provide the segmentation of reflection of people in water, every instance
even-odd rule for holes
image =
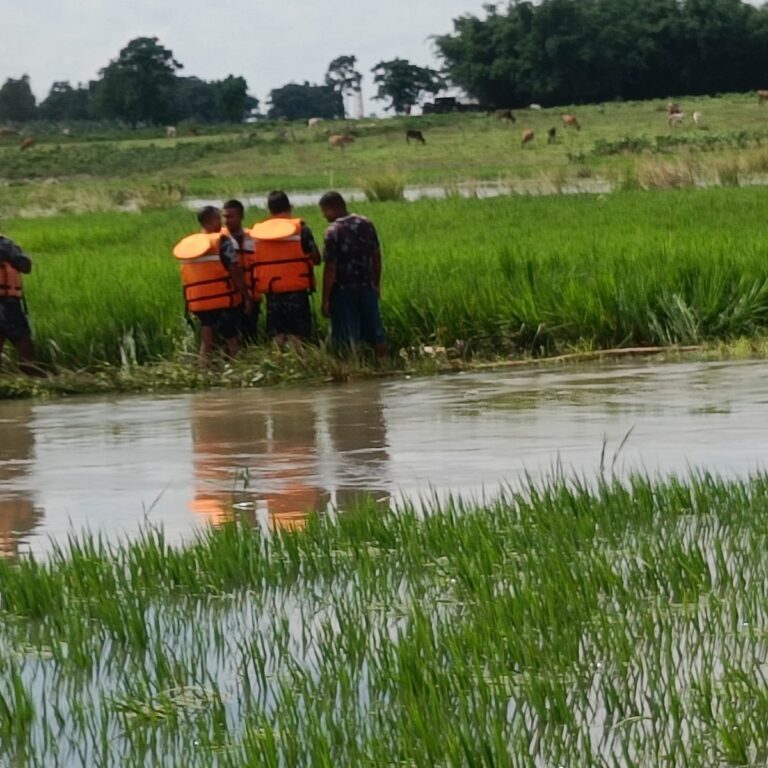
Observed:
[[[333,505],[340,511],[353,508],[363,500],[371,499],[383,506],[389,506],[390,497],[386,480],[386,468],[389,460],[386,423],[380,387],[373,385],[363,385],[345,392],[343,397],[334,399],[328,414],[328,430],[339,464]]]
[[[26,403],[3,404],[3,414],[0,418],[0,433],[3,437],[0,441],[0,556],[13,556],[17,554],[20,541],[40,523],[43,517],[42,510],[35,506],[32,496],[29,492],[13,488],[27,474],[29,462],[33,459],[34,447],[34,436],[29,424],[32,417],[32,406]]]
[[[314,470],[317,460],[314,396],[284,400],[277,398],[273,402],[263,399],[263,409],[253,400],[247,401],[248,408],[238,409],[229,395],[219,400],[209,395],[201,395],[192,399],[192,433],[194,445],[195,496],[191,504],[191,510],[212,524],[219,524],[234,519],[235,505],[245,501],[244,507],[265,509],[269,528],[303,528],[308,512],[324,510],[327,506],[327,494],[316,486]]]

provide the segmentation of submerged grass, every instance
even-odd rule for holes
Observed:
[[[148,530],[138,542],[116,546],[91,536],[72,540],[46,561],[0,562],[0,669],[0,737],[4,755],[28,765],[155,765],[178,766],[305,765],[713,766],[762,764],[768,739],[768,701],[764,668],[768,572],[764,555],[768,476],[730,481],[703,474],[661,481],[637,476],[623,484],[606,477],[589,482],[554,478],[482,506],[449,500],[442,508],[382,510],[371,503],[332,518],[314,517],[305,532],[266,534],[242,521],[206,531],[181,549],[169,546],[160,530]]]

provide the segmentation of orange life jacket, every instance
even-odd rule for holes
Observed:
[[[246,230],[243,231],[242,240],[242,245],[234,238],[225,226],[221,233],[231,236],[235,243],[238,256],[238,261],[243,271],[246,287],[249,294],[255,301],[260,301],[261,295],[256,284],[254,272],[254,252],[255,242],[250,233]]]
[[[198,312],[229,308],[239,306],[242,301],[242,297],[236,288],[226,267],[220,262],[220,251],[221,233],[212,234],[198,233],[184,238],[175,246],[173,253],[181,266],[181,274],[187,308],[191,312]]]
[[[0,262],[0,298],[16,298],[21,299],[23,294],[21,274],[8,262]]]
[[[316,288],[311,258],[302,250],[301,237],[302,220],[279,217],[272,217],[253,226],[251,234],[255,242],[255,249],[253,257],[254,273],[254,283],[259,293],[276,294],[297,291],[312,291]]]

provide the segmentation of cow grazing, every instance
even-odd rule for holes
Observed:
[[[174,126],[167,126],[165,129],[166,138],[177,138],[177,128]]]
[[[533,141],[535,137],[534,131],[531,129],[526,129],[522,132],[521,141],[521,145],[524,146],[529,143]]]
[[[319,117],[313,117],[308,119],[307,126],[311,129],[315,128],[324,120]]]
[[[578,130],[580,130],[580,125],[577,119],[573,114],[567,114],[562,117],[562,122],[565,127],[574,127]]]
[[[188,134],[191,136],[198,136],[199,132],[197,128],[193,126],[188,128]]]
[[[695,111],[692,116],[693,121],[696,128],[703,128],[703,113],[700,111]]]
[[[758,104],[761,105],[767,101],[768,101],[768,90],[757,90],[757,96]]]
[[[501,121],[505,121],[511,123],[515,123],[516,119],[514,115],[510,109],[498,109],[493,112],[496,119]]]
[[[329,146],[332,148],[344,148],[346,145],[354,143],[355,137],[348,134],[331,134],[328,139]]]
[[[18,129],[6,126],[0,128],[0,136],[15,136],[19,133]]]
[[[407,129],[406,132],[406,140],[409,145],[412,139],[422,144],[426,144],[426,142],[422,131],[417,129]]]
[[[581,127],[578,120],[576,119],[576,115],[563,115],[562,119],[563,125],[567,128],[574,128],[578,131],[580,131]]]
[[[61,130],[61,134],[66,137],[71,137],[74,135],[69,127],[66,127]]]
[[[533,103],[529,105],[529,109],[534,110],[541,110],[542,108],[543,107],[539,104],[537,103]]]
[[[669,113],[667,120],[669,128],[683,124],[684,118],[684,114],[681,112]]]
[[[547,132],[548,144],[556,143],[556,127],[550,127]]]
[[[26,137],[21,140],[20,145],[20,150],[23,151],[30,148],[36,144],[36,137]]]

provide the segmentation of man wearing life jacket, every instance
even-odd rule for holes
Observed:
[[[239,351],[240,313],[242,306],[247,314],[251,304],[237,256],[234,239],[222,233],[221,214],[220,209],[207,205],[198,212],[197,219],[201,226],[200,233],[186,237],[175,246],[173,253],[180,265],[187,311],[197,317],[201,326],[200,362],[204,363],[209,359],[218,337],[223,340],[228,354],[233,356]]]
[[[266,297],[266,327],[267,335],[282,345],[287,339],[307,341],[313,336],[313,326],[309,295],[315,288],[313,267],[320,263],[320,255],[311,230],[302,220],[292,216],[292,207],[286,192],[273,190],[268,196],[266,203],[271,217],[253,226],[251,233],[255,241],[254,263],[255,267],[255,284],[258,291]]]
[[[26,315],[23,301],[22,274],[29,274],[32,269],[32,262],[16,243],[6,237],[0,236],[0,356],[1,358],[5,339],[9,340],[17,350],[19,361],[19,369],[29,375],[40,375],[40,370],[35,366],[33,345],[29,323]]]
[[[244,217],[244,205],[238,200],[232,199],[225,202],[223,206],[223,216],[225,224],[224,233],[230,235],[235,242],[238,261],[243,271],[246,288],[252,300],[252,311],[247,315],[243,309],[241,313],[241,336],[247,342],[256,342],[258,338],[258,325],[261,303],[261,297],[254,283],[253,265],[254,249],[254,241],[250,233],[244,230],[242,224]]]
[[[380,300],[382,261],[378,235],[372,222],[365,217],[349,213],[344,199],[340,193],[333,191],[323,195],[320,201],[321,212],[330,224],[325,233],[324,246],[323,315],[330,318],[333,345],[338,349],[353,348],[361,341],[373,346],[377,359],[388,356],[388,348],[380,313]]]

